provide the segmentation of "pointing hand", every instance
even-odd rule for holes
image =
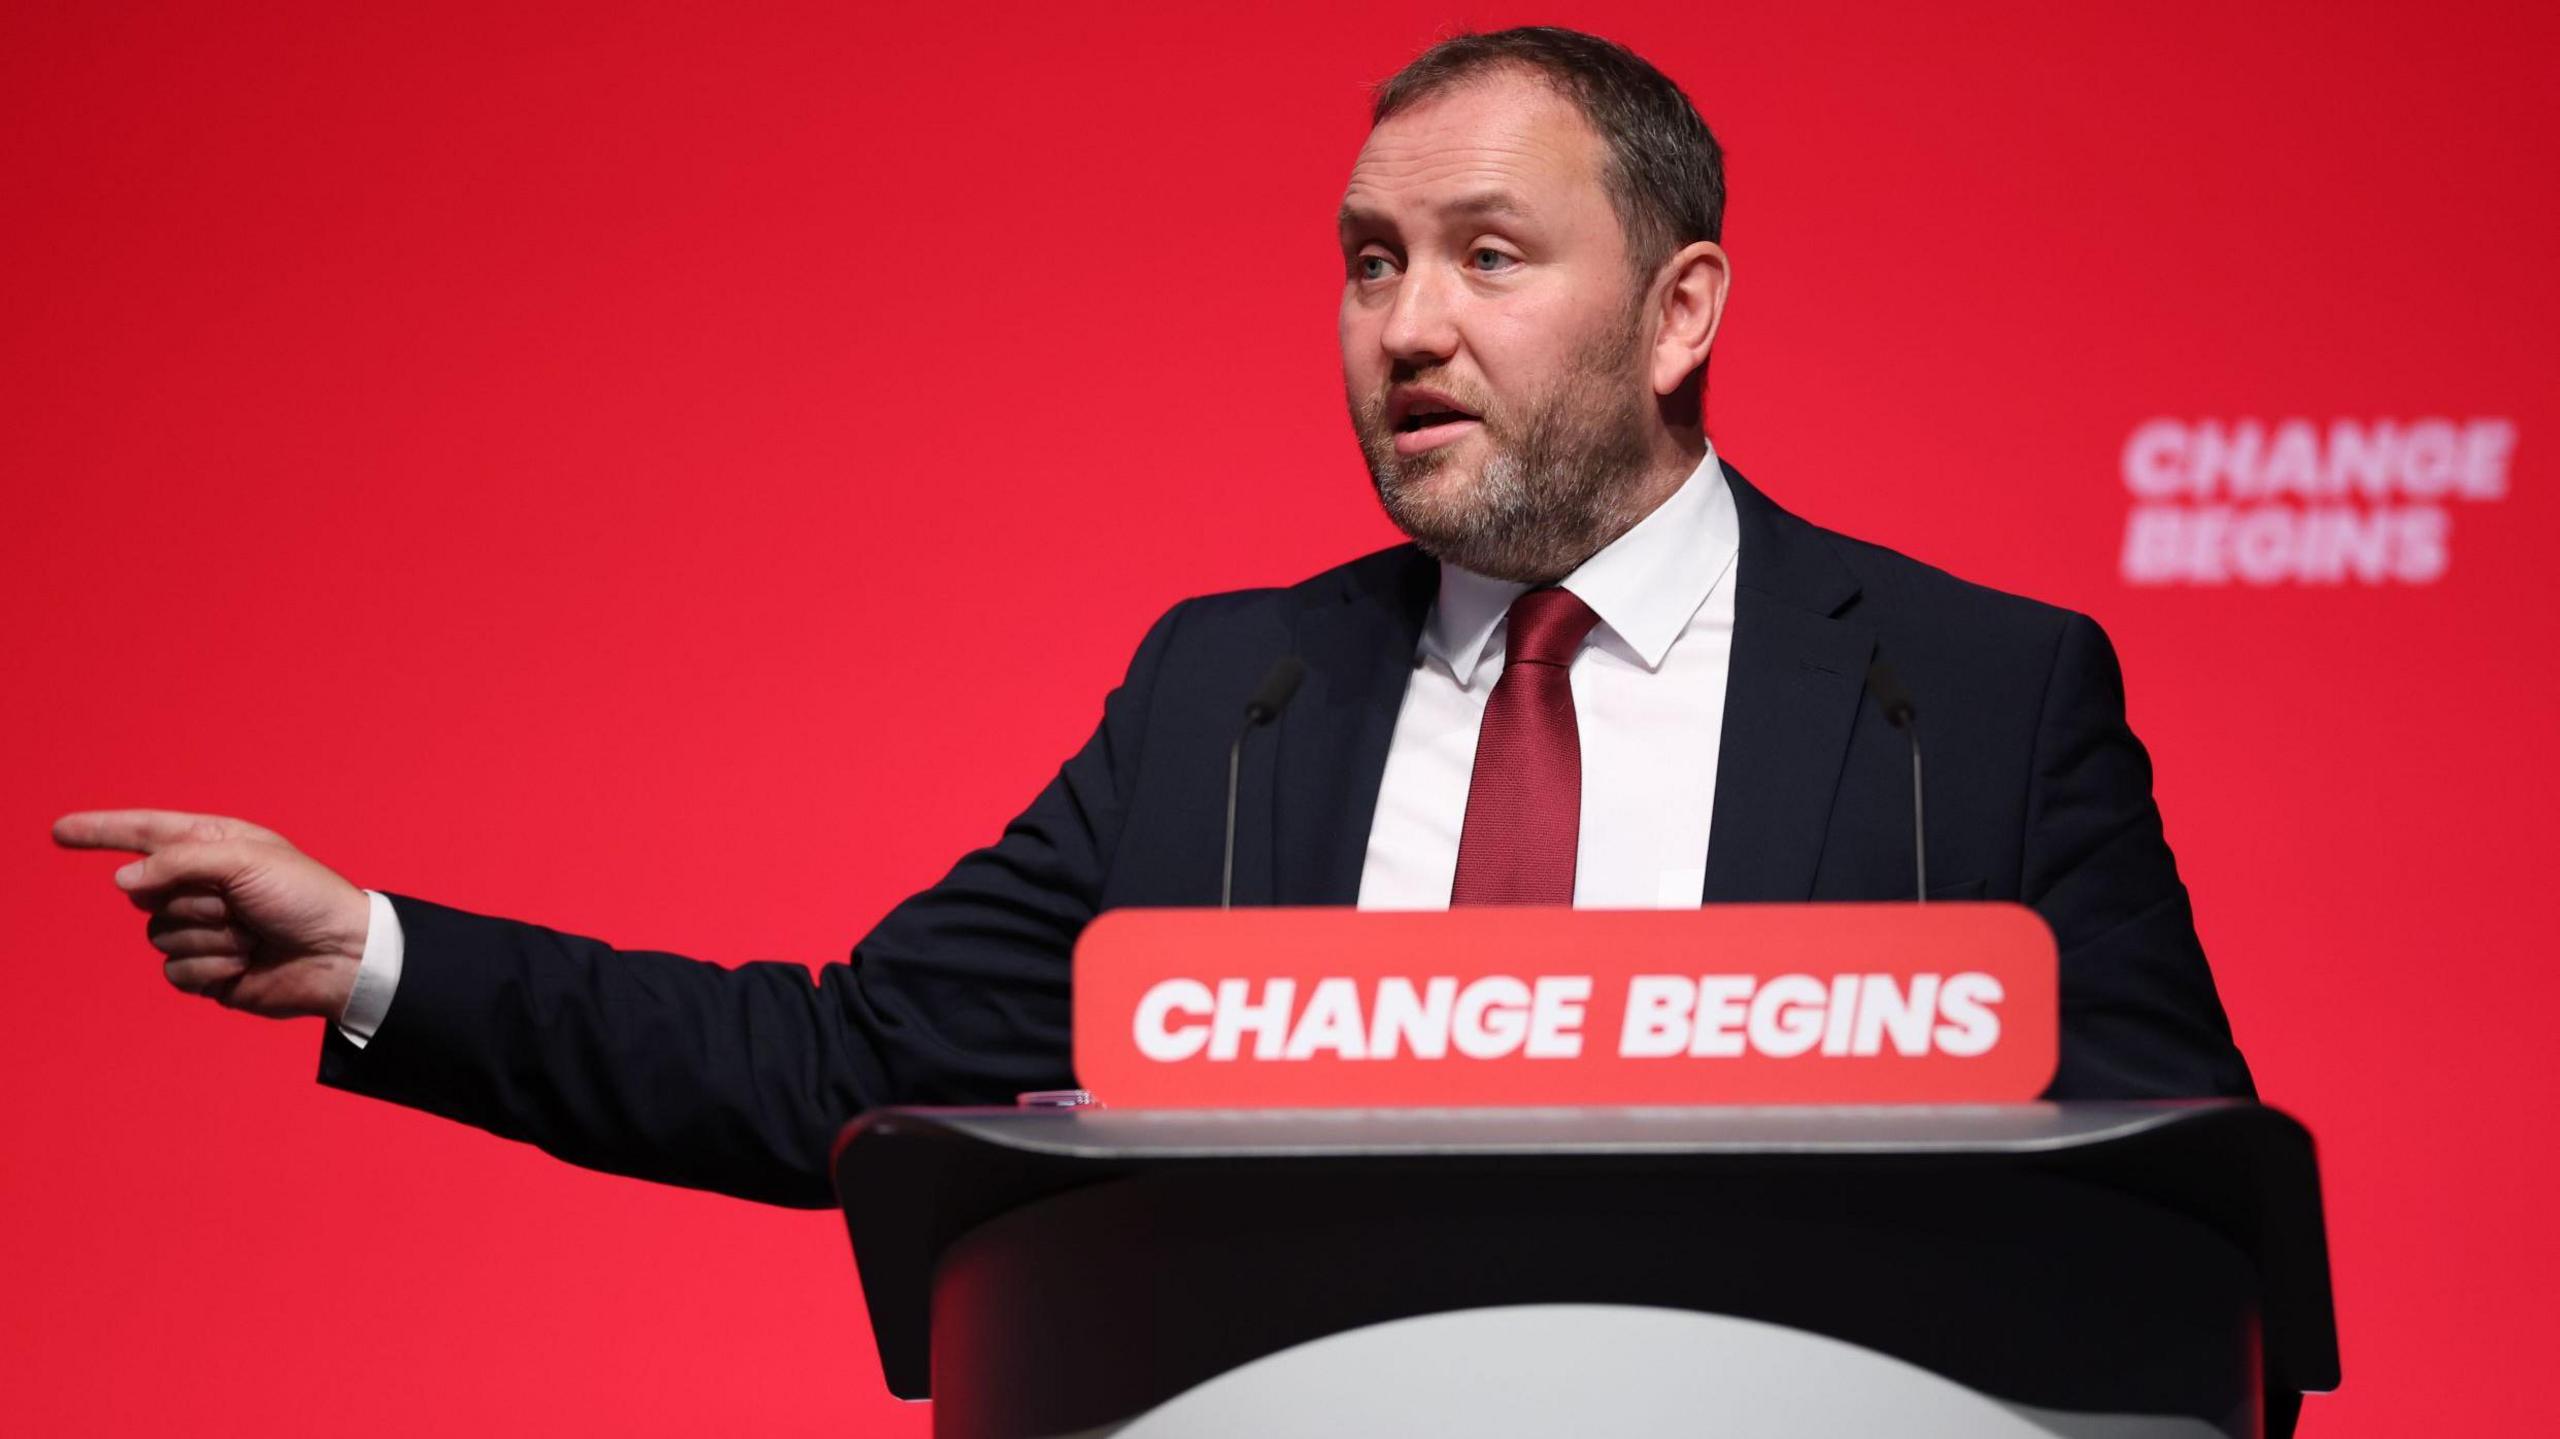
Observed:
[[[54,822],[53,837],[63,847],[130,851],[142,856],[115,872],[114,881],[148,917],[147,938],[165,956],[164,975],[179,990],[208,996],[227,1006],[270,1017],[313,1015],[337,1019],[352,992],[369,925],[370,901],[362,891],[273,832],[238,819],[155,810],[124,810],[71,813]]]

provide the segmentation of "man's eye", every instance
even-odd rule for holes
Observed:
[[[1517,259],[1506,252],[1490,247],[1479,247],[1471,253],[1470,260],[1481,270],[1498,270],[1517,263]]]
[[[1380,280],[1388,277],[1392,270],[1392,262],[1386,257],[1375,254],[1364,254],[1354,257],[1352,269],[1355,278],[1366,281]]]

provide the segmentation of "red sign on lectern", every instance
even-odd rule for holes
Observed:
[[[1079,1082],[1106,1105],[1155,1108],[1934,1103],[2034,1100],[2052,1078],[2058,1047],[2057,957],[2052,933],[2032,910],[2013,904],[1793,904],[1647,912],[1495,907],[1407,913],[1339,909],[1121,910],[1086,928],[1074,955],[1074,1053]]]

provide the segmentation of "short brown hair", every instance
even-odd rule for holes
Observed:
[[[1725,199],[1722,149],[1684,92],[1650,63],[1609,40],[1563,28],[1539,26],[1454,36],[1429,48],[1375,89],[1372,126],[1410,107],[1492,72],[1511,69],[1535,75],[1573,104],[1604,143],[1608,159],[1603,178],[1640,273],[1647,274],[1680,247],[1699,241],[1720,242]]]

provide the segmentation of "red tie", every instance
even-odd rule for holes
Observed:
[[[1574,896],[1580,803],[1580,751],[1569,666],[1598,617],[1586,604],[1564,589],[1546,588],[1525,592],[1509,608],[1505,667],[1489,698],[1480,729],[1451,899],[1451,904],[1570,904]]]

